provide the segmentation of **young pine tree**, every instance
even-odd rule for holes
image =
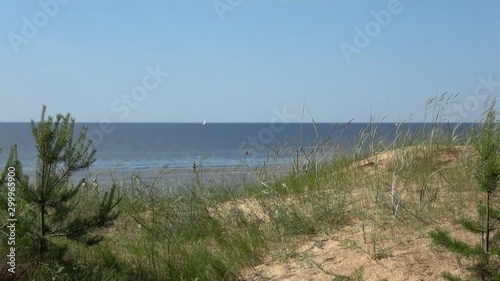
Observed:
[[[500,210],[498,206],[494,206],[495,191],[497,191],[500,180],[500,126],[495,117],[495,111],[489,110],[486,121],[479,132],[473,139],[473,144],[478,154],[477,162],[475,168],[474,174],[480,189],[484,194],[485,203],[477,205],[478,217],[475,221],[464,217],[461,220],[461,225],[467,230],[473,233],[481,235],[481,242],[475,245],[471,245],[463,241],[452,238],[448,232],[437,229],[430,233],[433,243],[465,257],[471,257],[476,260],[476,264],[470,269],[476,278],[483,280],[500,280],[500,231],[497,230],[500,226]],[[461,280],[461,279],[446,272],[442,276],[449,280]]]
[[[0,187],[7,183],[7,177],[9,170],[9,168],[14,168],[15,174],[15,181],[19,181],[28,180],[22,172],[22,167],[21,163],[18,158],[17,147],[17,145],[13,145],[10,149],[10,151],[3,171],[0,171]],[[3,200],[6,198],[2,197],[1,199]],[[2,151],[0,147],[0,149],[0,154]]]
[[[19,196],[31,207],[26,219],[32,221],[31,228],[28,232],[32,242],[32,247],[36,252],[40,261],[49,257],[60,258],[65,251],[64,243],[54,243],[56,239],[63,237],[90,245],[98,243],[104,238],[93,233],[97,229],[110,226],[119,215],[115,208],[121,199],[117,197],[115,185],[110,191],[105,193],[97,209],[93,213],[89,210],[84,214],[75,210],[75,196],[83,190],[80,185],[73,184],[71,177],[73,173],[86,169],[95,161],[94,156],[96,152],[91,146],[91,142],[86,139],[86,128],[84,127],[74,139],[74,131],[75,120],[68,114],[64,116],[59,114],[54,118],[45,116],[46,107],[43,106],[40,122],[31,121],[32,133],[35,140],[37,152],[36,172],[34,182],[28,184],[26,181],[20,184]]]

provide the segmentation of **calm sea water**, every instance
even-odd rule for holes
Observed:
[[[314,124],[227,123],[190,124],[128,123],[114,124],[112,131],[104,133],[95,122],[87,124],[76,124],[77,131],[84,125],[88,127],[89,137],[95,141],[96,161],[91,168],[95,170],[134,171],[159,169],[165,166],[169,168],[190,170],[193,162],[205,168],[216,168],[260,166],[273,163],[284,164],[291,164],[297,148],[300,144],[305,152],[318,143],[342,144],[346,148],[355,145],[359,140],[361,131],[370,129],[370,124]],[[0,160],[0,166],[4,166],[10,146],[17,142],[19,156],[27,172],[33,172],[37,154],[29,123],[0,123],[0,146],[3,150]],[[395,137],[398,127],[393,123],[371,124],[372,128],[377,128],[380,139],[389,141]],[[414,131],[433,127],[427,124],[404,124],[399,129],[399,133],[409,128]],[[442,130],[453,128],[454,124],[442,124]],[[462,125],[458,133],[468,126]]]

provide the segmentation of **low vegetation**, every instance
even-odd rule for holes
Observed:
[[[460,235],[468,243],[474,242],[474,236],[463,235],[457,227],[461,221],[481,229],[477,234],[490,230],[490,250],[486,252],[489,268],[493,268],[499,253],[493,250],[499,234],[493,234],[498,210],[480,207],[480,219],[489,210],[490,221],[482,225],[462,218],[471,216],[476,205],[485,202],[478,175],[477,155],[484,158],[478,142],[469,143],[478,133],[461,133],[436,118],[432,126],[418,132],[409,124],[398,124],[395,138],[387,141],[375,122],[360,133],[356,145],[344,150],[342,143],[322,142],[309,151],[296,149],[298,158],[285,175],[275,173],[271,164],[254,171],[257,180],[224,184],[209,184],[197,177],[187,188],[178,188],[164,181],[162,170],[152,179],[145,180],[138,175],[115,181],[116,188],[108,186],[109,194],[76,187],[69,179],[53,191],[59,205],[51,205],[42,200],[19,193],[19,221],[17,253],[17,277],[32,280],[261,280],[293,274],[300,277],[299,267],[309,269],[301,275],[306,279],[315,274],[317,280],[411,280],[415,279],[436,280],[444,270],[447,276],[469,277],[469,261],[432,246],[430,238],[444,237],[449,232]],[[92,162],[92,153],[82,137],[73,146],[76,150],[61,149],[63,157],[55,157],[62,167],[88,167]],[[411,262],[404,259],[417,249],[429,248],[422,260],[432,257],[444,263],[436,263],[426,268],[404,267]],[[49,186],[37,179],[35,185],[21,184],[21,189],[40,192]],[[22,169],[13,148],[6,165],[16,165],[18,172]],[[498,198],[488,191],[491,206],[498,206]],[[75,166],[70,165],[72,156],[80,155],[81,162]],[[2,255],[8,251],[7,239],[2,239]],[[55,178],[65,170],[51,167]],[[57,246],[53,248],[36,241],[49,241]],[[63,237],[53,238],[46,233],[63,233]],[[51,163],[42,159],[36,164],[42,167]],[[62,124],[70,128],[72,123],[61,117]],[[40,137],[39,146],[51,141]],[[60,206],[65,216],[59,216],[56,206]],[[404,261],[392,268],[390,261]],[[57,127],[51,123],[46,132]],[[64,231],[59,225],[77,232]],[[40,224],[44,213],[47,222]],[[3,274],[2,279],[10,278],[8,274]],[[273,271],[273,267],[287,269]],[[8,216],[2,208],[2,217]],[[430,232],[437,229],[444,232]]]
[[[483,199],[483,203],[477,205],[478,218],[473,220],[463,216],[460,221],[462,227],[470,232],[481,236],[480,243],[473,245],[461,240],[452,238],[450,234],[446,230],[437,229],[431,233],[433,242],[465,257],[471,257],[475,259],[475,263],[469,268],[475,277],[481,280],[500,280],[500,233],[497,226],[500,219],[500,210],[498,204],[495,204],[495,193],[500,183],[500,128],[493,111],[490,111],[486,122],[477,135],[473,139],[473,145],[478,154],[475,166],[474,176],[479,186],[480,191],[485,194]],[[449,280],[462,280],[462,279],[447,272],[444,272],[443,277]]]

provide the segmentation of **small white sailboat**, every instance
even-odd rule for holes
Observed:
[[[206,119],[205,118],[202,124],[202,125],[206,125],[207,121],[206,123]]]

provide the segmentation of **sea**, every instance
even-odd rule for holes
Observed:
[[[440,131],[460,135],[470,128],[471,124],[438,124],[415,123],[294,123],[280,124],[274,123],[117,123],[105,126],[98,123],[76,123],[75,133],[80,131],[83,127],[87,127],[87,138],[93,142],[92,148],[96,149],[95,161],[91,167],[84,172],[84,176],[96,178],[108,178],[113,175],[121,176],[133,173],[140,173],[151,176],[155,171],[174,171],[174,174],[187,174],[193,171],[193,163],[198,171],[202,170],[216,172],[233,171],[255,169],[259,167],[286,166],[292,165],[295,161],[307,161],[307,156],[314,152],[322,154],[322,160],[339,154],[334,150],[350,151],[364,140],[365,144],[371,141],[388,144],[396,138],[407,133],[417,135],[417,132],[429,132],[437,127]],[[0,123],[0,165],[4,168],[10,146],[17,144],[19,158],[23,165],[23,171],[29,175],[33,175],[36,167],[37,151],[30,123]],[[368,135],[377,136],[374,140],[366,139]]]

